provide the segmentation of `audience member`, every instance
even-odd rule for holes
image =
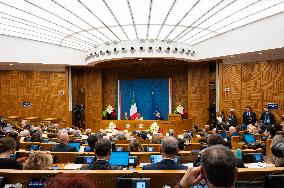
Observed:
[[[65,133],[61,133],[59,136],[59,144],[54,145],[51,149],[52,152],[75,152],[76,150],[77,149],[69,146],[68,147],[69,139],[69,135]]]
[[[96,142],[97,142],[99,138],[98,137],[99,134],[98,133],[94,134],[89,135],[88,139],[87,137],[88,147],[89,145],[88,149],[86,146],[85,151],[86,152],[94,152]]]
[[[208,148],[203,151],[201,155],[201,166],[193,168],[188,168],[185,174],[179,183],[174,188],[186,188],[191,187],[198,184],[202,179],[203,176],[209,188],[224,187],[228,188],[236,186],[235,184],[238,172],[235,160],[235,157],[232,151],[226,147],[221,145],[216,145]]]
[[[152,164],[144,165],[142,169],[145,170],[172,170],[187,169],[187,167],[183,165],[179,164],[176,163],[174,159],[175,159],[175,157],[178,153],[179,152],[178,147],[178,142],[176,138],[171,136],[168,136],[163,139],[161,144],[162,144],[161,148],[162,156],[162,161]]]
[[[120,131],[116,133],[116,138],[119,140],[126,140],[125,133],[121,131]]]
[[[209,135],[209,136],[207,140],[207,144],[209,148],[210,147],[216,145],[220,145],[227,146],[228,144],[224,139],[224,138],[217,134],[213,134]],[[243,159],[235,158],[235,161],[238,168],[245,168],[244,164],[242,160]],[[196,166],[200,166],[201,161],[201,157],[200,156],[194,161],[193,165]],[[201,153],[203,152],[202,150]]]
[[[189,145],[187,144],[191,143],[192,137],[192,133],[190,132],[186,133],[184,133],[183,136],[184,142],[185,140],[185,145]]]
[[[246,126],[250,124],[255,125],[256,121],[256,116],[255,112],[252,112],[250,107],[248,105],[245,109],[245,112],[243,112],[243,120],[242,124]]]
[[[183,139],[179,138],[177,138],[178,142],[178,147],[179,151],[183,151],[185,148],[185,143]]]
[[[141,131],[140,136],[143,140],[147,140],[148,139],[147,134],[147,132],[145,131]]]
[[[53,159],[51,154],[41,152],[37,152],[35,153],[31,153],[26,161],[24,162],[23,167],[24,170],[46,170],[51,169],[51,167],[53,163]]]
[[[278,167],[284,167],[284,157],[281,158],[277,157],[271,152],[269,158],[268,157],[268,162],[273,164]],[[284,137],[281,135],[277,135],[273,138],[270,148],[271,148],[277,144],[281,142],[284,143]]]
[[[194,125],[193,128],[193,132],[198,133],[198,132],[202,132],[198,125]]]
[[[92,130],[90,129],[86,129],[85,134],[88,136],[92,134]]]
[[[133,152],[143,152],[144,150],[144,148],[143,147],[137,139],[131,139],[129,142],[128,151]]]
[[[233,126],[236,127],[237,125],[237,118],[235,114],[234,109],[230,109],[229,112],[227,124],[228,122],[229,126]]]
[[[40,133],[37,131],[36,131],[32,133],[31,138],[31,142],[42,142],[42,137],[41,133]]]
[[[153,134],[152,138],[150,142],[152,144],[161,144],[161,140],[162,141],[159,135],[160,134]]]
[[[174,129],[169,129],[168,134],[168,136],[172,136],[175,137],[175,133]]]
[[[265,131],[264,130],[262,137],[261,135],[261,140],[264,141],[266,141],[268,139],[273,139],[273,138],[276,134],[276,130],[274,126],[270,125],[269,125]]]
[[[111,147],[112,149],[111,143],[108,139],[102,138],[97,141],[95,145],[95,150],[97,159],[94,163],[87,166],[80,168],[83,170],[122,170],[123,168],[118,166],[114,166],[110,164],[109,164],[108,160],[110,159],[111,151]]]
[[[232,126],[230,127],[229,128],[229,133],[230,133],[227,137],[228,146],[232,147],[231,144],[231,137],[234,136],[241,136],[241,135],[238,131],[237,133],[236,127]]]
[[[5,138],[0,138],[0,169],[22,169],[22,165],[19,163],[14,159],[10,158],[11,155],[15,153],[16,146],[16,142],[13,138],[9,137],[3,137]]]
[[[268,108],[264,108],[264,111],[261,116],[260,119],[265,126],[266,124],[266,129],[268,125],[273,125],[275,122],[274,115],[270,112]]]
[[[6,135],[9,137],[13,138],[16,142],[16,151],[18,151],[20,147],[20,144],[18,134],[16,131],[12,131],[14,132],[10,132]]]

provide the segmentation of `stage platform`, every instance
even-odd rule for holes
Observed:
[[[109,127],[109,123],[112,122],[121,130],[128,130],[129,133],[133,130],[145,130],[149,129],[151,125],[155,122],[157,122],[158,126],[163,130],[163,134],[167,133],[169,129],[174,129],[177,135],[178,134],[182,134],[186,131],[188,130],[192,130],[193,125],[192,124],[192,119],[187,119],[171,121],[157,120],[105,120],[95,119],[95,126],[93,127],[89,127],[94,131],[96,131],[100,129],[106,129]]]

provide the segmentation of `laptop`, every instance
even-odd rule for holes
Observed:
[[[244,142],[247,144],[251,144],[256,142],[256,140],[254,136],[255,135],[249,134],[244,134]]]
[[[148,147],[150,146],[146,147],[146,151],[149,152],[154,152],[154,147]]]
[[[161,161],[162,159],[162,155],[152,155],[150,156],[151,158],[150,157],[151,163],[156,163]],[[179,156],[175,156],[175,159],[174,159],[176,163],[180,163],[180,157]]]
[[[76,148],[76,152],[79,152],[80,150],[80,143],[69,143],[68,146],[75,148]]]
[[[123,151],[114,151],[116,152],[112,152],[110,157],[109,162],[112,165],[120,166],[124,167],[128,167],[129,165],[129,152]]]
[[[124,148],[122,147],[116,147],[116,150],[114,150],[120,152],[124,150]]]
[[[117,187],[120,188],[150,188],[150,178],[124,178],[118,177],[117,180]]]
[[[257,163],[262,162],[264,161],[263,156],[261,153],[244,153],[243,156],[243,162],[246,163]]]

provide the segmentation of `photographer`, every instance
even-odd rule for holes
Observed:
[[[275,166],[280,167],[284,167],[284,137],[281,135],[276,135],[273,139],[271,145],[271,152],[270,156],[268,160],[269,163],[275,164]]]

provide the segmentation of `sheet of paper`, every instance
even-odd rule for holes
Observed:
[[[76,164],[71,163],[67,164],[65,167],[64,165],[64,169],[68,170],[79,169],[81,168],[82,164]]]

